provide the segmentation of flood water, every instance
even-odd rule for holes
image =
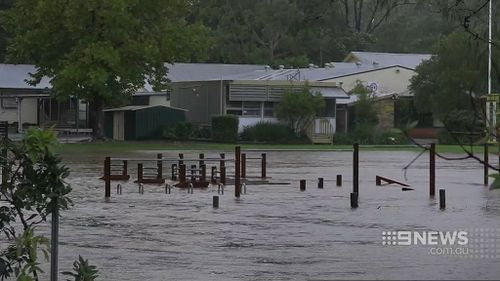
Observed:
[[[375,186],[375,176],[379,175],[404,181],[403,167],[416,156],[418,152],[360,152],[360,190],[359,209],[350,209],[349,195],[352,190],[352,152],[306,152],[268,151],[268,172],[271,182],[288,182],[292,184],[247,186],[247,194],[235,199],[233,186],[229,186],[221,197],[219,209],[212,209],[212,196],[217,194],[217,189],[195,190],[193,195],[177,188],[170,194],[165,194],[163,187],[145,185],[144,195],[137,193],[137,185],[131,181],[123,185],[123,195],[116,195],[115,188],[117,182],[113,182],[111,202],[105,203],[103,182],[97,179],[101,176],[103,155],[89,155],[64,159],[72,171],[69,181],[74,189],[71,196],[75,204],[73,208],[62,213],[60,233],[60,271],[69,270],[74,259],[81,255],[100,268],[100,280],[309,280],[362,279],[498,279],[500,275],[500,231],[489,240],[498,246],[489,257],[473,256],[429,255],[429,246],[382,246],[382,231],[408,230],[413,231],[450,231],[479,228],[500,229],[500,190],[490,190],[482,185],[482,166],[473,160],[452,162],[437,159],[437,188],[446,188],[447,208],[439,211],[438,198],[430,199],[428,195],[428,154],[419,158],[407,172],[407,182],[416,190],[403,192],[397,185]],[[247,176],[259,176],[261,163],[254,160],[247,163]],[[130,157],[155,157],[155,152],[137,152],[125,156]],[[307,179],[307,190],[301,193],[297,187],[300,179]],[[343,187],[335,187],[335,174],[343,174]],[[317,177],[325,177],[324,189],[317,189]],[[178,151],[163,151],[164,157],[176,157]],[[189,158],[199,152],[182,151]],[[249,157],[259,155],[260,151],[248,152]],[[205,153],[206,158],[215,157],[216,153]],[[41,231],[48,234],[48,229],[41,227]],[[134,169],[130,173],[134,179],[136,174]],[[228,167],[228,176],[234,169]]]

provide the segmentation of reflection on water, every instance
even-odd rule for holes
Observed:
[[[437,186],[447,190],[447,210],[440,211],[436,200],[428,198],[428,158],[424,157],[418,160],[408,172],[408,181],[416,191],[402,192],[398,186],[375,186],[375,174],[404,181],[402,168],[418,153],[410,152],[360,152],[360,200],[358,210],[351,210],[349,205],[352,171],[351,164],[352,154],[348,152],[268,152],[268,174],[275,182],[290,182],[290,185],[247,186],[247,194],[236,200],[231,186],[221,198],[219,209],[212,209],[212,196],[217,194],[217,189],[195,190],[194,195],[176,188],[168,196],[162,187],[146,186],[144,195],[138,194],[136,185],[130,182],[123,184],[123,195],[112,194],[111,203],[104,203],[103,183],[97,179],[101,175],[103,155],[73,157],[64,159],[72,171],[70,181],[74,190],[72,194],[75,204],[71,210],[64,212],[61,222],[60,270],[70,269],[73,260],[80,254],[99,267],[102,280],[321,280],[344,279],[494,279],[500,276],[499,259],[477,259],[447,256],[430,256],[425,246],[403,247],[388,247],[381,244],[381,232],[385,230],[454,230],[477,227],[500,227],[500,190],[491,191],[481,185],[482,175],[481,165],[472,161],[451,162],[437,161]],[[248,162],[247,175],[259,175],[260,163]],[[343,174],[344,187],[335,187],[335,174]],[[307,179],[307,190],[303,193],[298,190],[299,179]],[[325,189],[316,189],[317,177],[325,177]],[[155,157],[144,152],[128,155],[132,157]],[[165,157],[175,157],[177,152],[164,152]],[[208,153],[204,156],[208,158],[217,155]],[[40,229],[47,234],[49,229]],[[135,169],[130,174],[135,177]]]

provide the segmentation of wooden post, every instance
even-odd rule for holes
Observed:
[[[432,143],[430,149],[430,166],[429,164],[430,170],[429,193],[431,197],[435,196],[435,150],[435,145],[436,144]]]
[[[184,161],[181,159],[184,159],[184,154],[182,153],[180,153],[178,154],[179,158],[178,162],[179,168],[183,163],[184,165]]]
[[[212,166],[211,169],[211,183],[214,184],[216,183],[216,166]]]
[[[106,198],[110,198],[111,194],[111,177],[110,179],[111,171],[111,159],[110,157],[106,157],[104,163],[104,171],[105,189],[105,196]]]
[[[356,193],[358,197],[359,193],[359,145],[360,144],[356,143],[354,144],[353,145],[353,193]]]
[[[191,165],[191,182],[194,182],[196,179],[195,174],[196,176],[196,172],[195,169],[197,168],[196,165]]]
[[[266,178],[266,153],[262,153],[261,168],[261,178]]]
[[[138,168],[138,177],[137,182],[140,183],[142,182],[143,176],[143,165],[142,163],[138,163],[137,170]]]
[[[204,164],[205,166],[205,162],[203,161],[204,157],[204,154],[202,153],[199,154],[199,160],[200,158],[199,163],[199,167],[203,166]]]
[[[246,178],[246,153],[242,153],[241,156],[241,176],[242,178]]]
[[[183,164],[182,163],[179,167],[179,181],[181,185],[186,183],[186,166]]]
[[[306,189],[306,180],[300,180],[300,191],[305,191]]]
[[[219,208],[219,196],[213,196],[213,208]]]
[[[440,189],[439,192],[439,199],[440,209],[442,209],[442,210],[446,208],[446,200],[445,189]]]
[[[177,171],[177,164],[172,164],[171,167],[171,180],[177,180],[176,169]]]
[[[350,194],[350,200],[351,208],[357,208],[358,206],[358,193],[353,192],[351,193]]]
[[[241,150],[240,146],[236,146],[235,149],[235,197],[239,198],[241,193],[241,161],[240,163],[241,157]]]
[[[125,178],[128,174],[128,162],[127,160],[123,160],[123,167],[122,174]]]
[[[379,176],[376,176],[376,185],[379,186],[381,185],[381,180]]]
[[[225,161],[222,159],[225,159],[225,153],[220,153],[220,159],[221,157],[220,164],[219,166],[221,167],[225,166]]]
[[[206,166],[204,163],[201,167],[200,165],[201,169],[201,177],[200,181],[204,183],[206,182]]]
[[[157,159],[161,159],[157,161],[157,179],[162,179],[163,175],[162,160],[161,162],[162,156],[162,154],[160,153],[157,154]]]
[[[324,179],[322,178],[318,178],[318,188],[322,189],[324,185]]]
[[[342,176],[343,175],[339,174],[336,176],[336,185],[337,187],[341,187],[342,185]]]
[[[488,180],[489,172],[489,148],[487,143],[485,143],[484,146],[484,158],[483,162],[484,172],[484,184],[486,187],[489,183],[489,178]]]
[[[226,185],[226,167],[224,166],[222,166],[220,171],[220,183],[223,183],[221,184]]]

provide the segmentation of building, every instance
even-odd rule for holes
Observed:
[[[337,99],[348,99],[347,93],[335,83],[310,81],[260,79],[255,79],[255,70],[246,74],[231,75],[219,80],[195,81],[173,83],[172,97],[171,104],[177,107],[187,109],[186,117],[187,121],[201,125],[210,125],[212,116],[229,114],[239,116],[239,130],[241,131],[247,126],[255,125],[259,122],[278,122],[276,115],[276,107],[284,93],[288,91],[301,91],[306,85],[310,87],[312,92],[319,92],[326,98],[326,108],[324,114],[315,120],[308,131],[310,138],[315,142],[331,143],[335,129],[336,105]],[[274,70],[267,69],[263,72],[275,73]],[[230,79],[237,76],[239,79]]]

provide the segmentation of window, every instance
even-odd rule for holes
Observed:
[[[231,101],[229,102],[227,102],[226,114],[238,115],[239,116],[243,115],[242,101]]]
[[[243,115],[246,116],[256,116],[260,117],[261,115],[261,102],[250,102],[246,101],[244,102],[243,103]]]
[[[2,98],[4,97],[0,98],[0,102],[2,109],[17,109],[18,105],[16,99],[17,98]]]
[[[277,103],[271,102],[265,102],[264,105],[264,117],[275,117],[275,104]]]
[[[169,101],[171,100],[171,90],[167,90],[166,95],[166,100]]]

